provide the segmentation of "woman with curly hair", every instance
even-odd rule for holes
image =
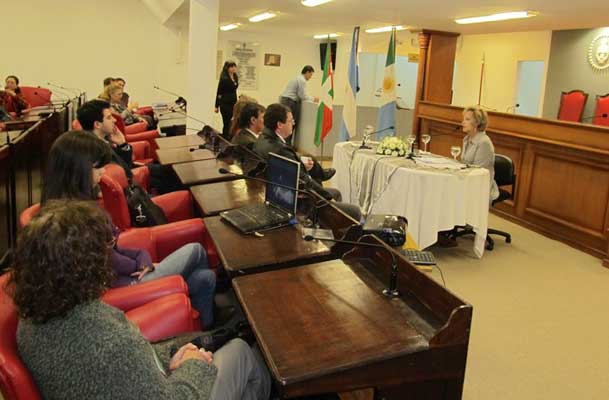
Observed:
[[[111,254],[112,265],[116,273],[116,279],[110,282],[110,286],[122,286],[131,285],[171,275],[181,275],[187,283],[192,304],[200,313],[203,326],[208,328],[214,325],[213,307],[216,282],[216,274],[209,269],[205,249],[198,243],[189,243],[178,249],[157,264],[152,263],[150,254],[142,249],[129,249],[114,245]],[[98,184],[104,171],[103,167],[110,161],[112,151],[108,144],[91,134],[81,131],[70,131],[61,135],[54,143],[50,150],[42,194],[42,203],[55,199],[68,199],[93,200],[98,198],[99,188]],[[113,226],[115,244],[118,240],[119,230]]]
[[[270,391],[270,378],[258,356],[240,339],[231,340],[214,354],[192,344],[183,345],[172,357],[170,352],[173,342],[156,345],[149,344],[136,327],[129,322],[121,311],[101,302],[100,298],[113,278],[113,271],[110,267],[114,237],[105,213],[92,201],[57,200],[48,202],[38,215],[21,232],[15,251],[14,267],[7,289],[12,296],[20,318],[17,330],[17,345],[20,356],[31,373],[43,398],[80,399],[109,399],[126,398],[157,399],[267,399]]]

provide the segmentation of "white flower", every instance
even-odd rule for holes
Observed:
[[[396,151],[394,151],[390,154],[394,157],[397,157],[398,156],[398,152]]]
[[[384,153],[386,154],[384,155],[391,155],[391,151],[390,149],[386,149]]]

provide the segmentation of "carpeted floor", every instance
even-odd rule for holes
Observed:
[[[601,260],[490,214],[489,226],[512,233],[512,244],[506,244],[500,237],[496,241],[494,252],[486,252],[481,260],[473,256],[471,239],[460,238],[458,248],[432,248],[450,290],[473,305],[474,311],[463,399],[468,400],[540,400],[609,399],[609,269],[602,267]],[[431,276],[440,281],[440,274],[434,270]]]

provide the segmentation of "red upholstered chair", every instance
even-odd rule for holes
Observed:
[[[580,122],[583,114],[588,95],[588,94],[580,90],[573,90],[569,92],[562,92],[558,115],[557,117],[559,120],[575,122]]]
[[[609,93],[604,95],[596,95],[596,108],[595,110],[593,124],[596,125],[609,126]]]
[[[48,89],[44,88],[31,87],[25,86],[21,86],[20,88],[23,95],[31,107],[35,107],[42,106],[49,104],[51,101],[52,92]]]
[[[215,269],[219,264],[219,259],[213,242],[200,218],[194,218],[192,194],[187,189],[153,197],[152,201],[163,210],[170,224],[164,225],[170,231],[175,229],[174,234],[179,241],[180,236],[179,229],[186,229],[191,223],[200,235],[190,242],[198,242],[202,244],[206,251],[210,267]],[[101,179],[100,184],[105,208],[111,217],[114,224],[122,231],[120,238],[132,229],[140,230],[145,228],[136,228],[131,225],[130,215],[124,191],[128,184],[127,179],[122,168],[114,164],[110,164],[105,167],[105,172]],[[142,244],[124,247],[132,247],[149,249]],[[160,260],[169,253],[161,252]],[[176,242],[168,237],[167,244]],[[174,251],[176,247],[168,246]],[[175,225],[178,221],[184,223]],[[154,253],[150,252],[154,259]]]
[[[148,130],[144,129],[140,130],[143,123],[133,124],[129,126],[125,126],[124,122],[121,116],[117,114],[113,114],[116,120],[116,124],[120,131],[125,133],[126,140],[130,143],[137,141],[145,141],[149,142],[153,158],[156,159],[156,150],[158,147],[156,143],[155,139],[161,137],[157,130]],[[148,128],[146,124],[143,124],[144,128]],[[138,125],[134,128],[131,128],[135,125]]]
[[[124,311],[127,318],[138,326],[144,337],[151,341],[155,341],[182,333],[198,330],[197,320],[192,320],[192,310],[188,296],[184,293],[165,293],[157,287],[145,283],[123,288],[110,290],[102,297],[103,301]],[[42,398],[30,373],[21,360],[17,349],[16,336],[18,317],[16,308],[12,300],[4,289],[10,275],[6,274],[0,276],[0,390],[5,400],[37,400]],[[149,301],[141,304],[129,291],[132,287],[145,293],[140,297]],[[181,277],[168,277],[174,281],[181,280],[182,288],[187,287]],[[157,293],[163,293],[162,297],[146,297]],[[148,283],[155,283],[159,280]]]
[[[134,112],[140,115],[148,115],[152,117],[154,117],[154,111],[153,107],[149,106],[142,106],[144,107],[140,107]]]

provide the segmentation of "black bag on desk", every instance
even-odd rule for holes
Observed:
[[[167,219],[163,211],[160,207],[153,203],[147,192],[141,186],[131,183],[125,190],[125,195],[130,215],[132,225],[136,227],[147,227],[166,224],[168,223]]]

